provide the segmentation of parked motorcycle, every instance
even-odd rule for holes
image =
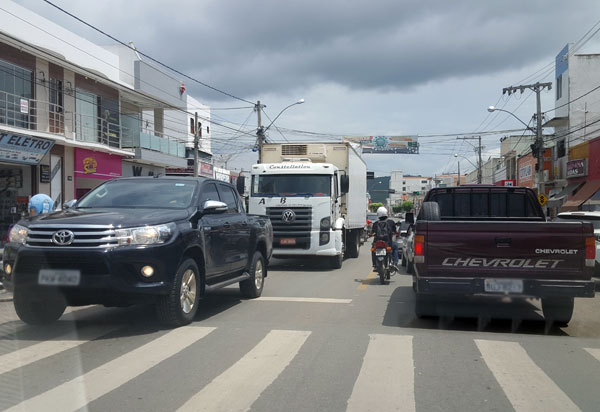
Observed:
[[[392,248],[385,241],[379,240],[374,243],[372,250],[375,254],[376,269],[380,279],[380,284],[385,284],[385,281],[390,279],[391,273]]]

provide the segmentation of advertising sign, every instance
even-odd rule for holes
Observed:
[[[26,99],[20,99],[20,113],[27,114],[29,113],[29,101]]]
[[[348,142],[361,144],[363,154],[419,154],[419,144],[416,136],[360,136],[358,137],[345,137],[343,140]]]
[[[122,157],[117,155],[113,155],[106,153],[76,148],[75,151],[75,159],[74,172],[76,177],[82,177],[100,179],[108,179],[122,176]]]
[[[587,167],[587,159],[578,159],[572,160],[567,162],[567,173],[566,171],[567,178],[579,177],[583,176],[587,176],[588,172]]]
[[[4,161],[14,163],[20,163],[34,165],[39,164],[43,157],[49,152],[55,142],[52,140],[24,135],[19,135],[6,132],[0,132],[0,161]]]

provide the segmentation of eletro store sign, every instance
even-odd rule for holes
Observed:
[[[42,159],[52,148],[54,141],[47,139],[25,135],[21,135],[5,132],[0,132],[0,161],[33,165],[39,164]]]

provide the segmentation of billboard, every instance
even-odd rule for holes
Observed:
[[[360,144],[363,154],[419,154],[419,144],[416,136],[358,136],[356,137],[344,137],[343,140],[353,143]]]

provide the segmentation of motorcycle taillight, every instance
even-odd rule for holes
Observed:
[[[387,248],[387,243],[384,241],[383,241],[380,240],[375,242],[375,248]]]

